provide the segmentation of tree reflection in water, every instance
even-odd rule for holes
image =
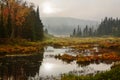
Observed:
[[[15,57],[8,57],[0,58],[0,80],[28,80],[28,77],[31,76],[35,76],[37,72],[38,73],[39,72],[39,68],[43,59],[43,52],[41,53],[29,56],[25,56],[19,57],[21,56],[17,57],[19,56]]]

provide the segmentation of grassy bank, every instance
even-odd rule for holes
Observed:
[[[40,41],[36,42],[32,42],[28,40],[20,39],[15,39],[13,40],[5,40],[2,44],[1,42],[0,49],[0,57],[7,55],[14,55],[14,54],[18,55],[16,54],[21,55],[19,54],[23,55],[28,54],[33,54],[33,52],[40,52],[38,51],[43,50],[43,46],[41,42]]]
[[[44,52],[40,50],[43,50],[44,46],[49,46],[58,47],[67,46],[78,51],[78,52],[82,50],[88,49],[92,50],[94,44],[97,45],[95,44],[99,45],[99,46],[101,50],[99,53],[100,54],[102,54],[102,58],[101,56],[90,56],[86,57],[79,55],[75,56],[67,55],[68,54],[60,55],[56,56],[56,57],[65,61],[70,62],[74,60],[79,63],[85,63],[93,61],[95,61],[99,58],[101,60],[112,60],[119,61],[120,59],[120,38],[111,38],[113,37],[105,38],[59,38],[51,37],[53,38],[48,38],[42,41],[38,41],[32,42],[28,40],[19,39],[11,40],[6,41],[6,43],[1,43],[0,46],[0,57],[6,56],[17,55],[17,56],[22,55],[23,57],[23,55],[27,56],[31,54],[43,52],[42,53]],[[96,74],[97,75],[95,75],[77,76],[72,74],[68,74],[62,75],[61,80],[120,80],[120,65],[116,65],[118,66],[111,67],[113,68],[109,71],[104,72]],[[118,54],[115,53],[115,54],[112,52],[117,51]],[[30,58],[29,56],[28,58]]]
[[[107,71],[95,74],[96,75],[90,75],[82,76],[78,76],[71,74],[66,74],[62,76],[61,80],[120,80],[120,65],[119,65],[117,66],[116,66],[109,71]]]
[[[79,49],[83,48],[82,49],[90,48],[91,46],[91,44],[99,44],[101,47],[106,48],[110,48],[120,50],[120,38],[111,38],[113,37],[107,38],[61,38],[49,37],[51,38],[47,38],[42,41],[38,41],[32,42],[28,40],[20,39],[8,40],[6,39],[0,40],[1,41],[0,46],[0,53],[1,55],[18,53],[16,54],[21,53],[29,53],[41,50],[45,46],[61,47],[62,46],[69,46],[73,48],[81,50]]]
[[[87,44],[86,47],[88,45],[95,44],[95,43],[100,45],[100,46],[108,48],[112,46],[115,47],[119,47],[120,49],[119,44],[120,46],[120,38],[114,37],[103,38],[95,37],[94,38],[90,37],[91,38],[51,38],[44,41],[45,44],[56,46],[75,46],[73,45],[77,46],[75,45]]]

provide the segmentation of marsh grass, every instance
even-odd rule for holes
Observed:
[[[120,66],[117,66],[113,68],[109,71],[101,72],[94,75],[93,75],[79,76],[71,74],[66,74],[62,75],[61,80],[120,80],[120,75],[119,77],[120,73]]]

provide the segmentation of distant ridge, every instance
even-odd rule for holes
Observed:
[[[99,23],[98,21],[86,20],[79,19],[66,17],[43,17],[41,18],[43,23],[46,29],[47,28],[49,32],[50,33],[54,35],[67,35],[72,34],[74,28],[77,28],[78,24],[81,28],[82,29],[87,25],[91,27],[94,26],[96,29]]]

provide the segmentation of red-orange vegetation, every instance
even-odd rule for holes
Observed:
[[[17,54],[22,53],[20,54],[25,53],[34,52],[38,51],[38,48],[33,46],[13,46],[15,47],[8,45],[0,47],[0,53],[7,53],[8,54],[19,53]]]
[[[71,55],[65,54],[61,56],[58,56],[58,58],[63,60],[66,61],[71,61],[76,60],[77,63],[81,63],[88,62],[97,61],[102,60],[100,61],[106,60],[119,61],[120,60],[120,56],[119,56],[114,52],[110,52],[112,53],[104,53],[100,55],[96,55],[86,56],[80,56],[78,55],[75,57]]]

